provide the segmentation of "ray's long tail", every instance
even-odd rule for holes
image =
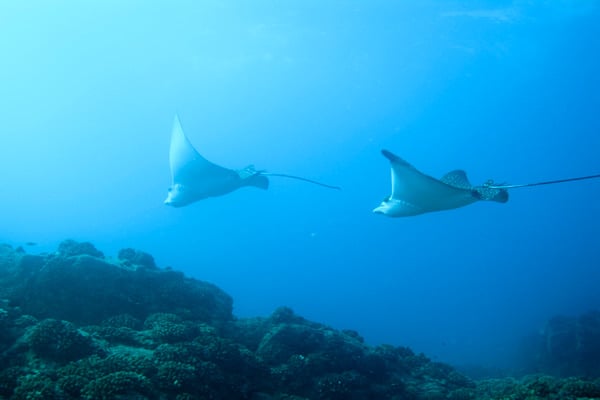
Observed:
[[[337,186],[330,185],[320,182],[305,178],[297,176],[285,174],[271,173],[266,172],[262,172],[259,174],[266,176],[282,177],[287,178],[294,179],[306,182],[327,188],[332,189],[341,190],[341,188]]]
[[[508,185],[510,184],[503,184],[495,185],[492,181],[488,181],[484,186],[491,189],[511,189],[516,188],[537,186],[555,184],[574,181],[585,180],[591,179],[600,178],[600,174],[596,174],[594,175],[585,176],[579,177],[567,178],[563,179],[539,182],[534,183],[522,184]]]

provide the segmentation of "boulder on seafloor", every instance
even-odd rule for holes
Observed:
[[[153,256],[145,252],[131,248],[126,248],[119,251],[117,257],[122,263],[128,266],[136,266],[149,268],[153,269],[157,268]]]
[[[27,344],[36,355],[40,358],[59,362],[73,361],[90,355],[95,353],[97,349],[90,335],[79,330],[71,322],[52,319],[46,319],[31,327],[27,332],[24,337]]]
[[[131,268],[90,254],[102,255],[99,251],[94,252],[90,245],[80,246],[69,241],[66,247],[70,251],[63,251],[53,255],[15,257],[16,264],[5,269],[4,274],[0,272],[0,286],[9,286],[2,292],[12,305],[20,307],[23,312],[39,318],[56,318],[79,324],[98,324],[106,319],[119,314],[129,314],[135,318],[144,319],[153,313],[174,312],[188,319],[214,323],[232,320],[232,299],[220,289],[209,283],[186,277],[180,272],[150,268]],[[80,249],[80,254],[73,249]]]
[[[101,251],[97,250],[93,244],[89,242],[78,242],[71,239],[67,239],[60,243],[57,250],[57,254],[63,257],[68,257],[86,255],[93,257],[100,258],[104,258],[104,255]]]
[[[594,310],[578,316],[557,315],[548,320],[544,329],[539,333],[523,338],[520,353],[520,362],[524,371],[543,373],[566,377],[571,376],[577,376],[600,377],[600,311]]]

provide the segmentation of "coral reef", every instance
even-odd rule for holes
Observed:
[[[518,381],[511,378],[473,382],[448,365],[431,360],[404,347],[367,345],[357,332],[337,330],[302,318],[286,307],[279,308],[268,318],[237,319],[232,315],[232,299],[214,285],[187,277],[176,271],[158,268],[149,254],[125,248],[113,262],[88,243],[66,242],[53,254],[34,256],[8,246],[0,247],[0,398],[13,399],[248,399],[252,400],[357,399],[465,400],[472,399],[567,399],[600,398],[599,381],[531,376]],[[585,329],[578,336],[588,349],[592,349],[594,329]]]

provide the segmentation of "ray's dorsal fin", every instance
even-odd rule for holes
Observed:
[[[456,170],[449,172],[442,177],[440,181],[454,187],[470,190],[473,186],[468,180],[466,172],[463,170]]]

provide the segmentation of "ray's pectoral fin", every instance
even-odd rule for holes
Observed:
[[[173,183],[178,183],[186,185],[193,184],[196,179],[205,176],[224,176],[228,175],[230,170],[222,167],[209,161],[197,152],[183,131],[178,116],[175,116],[171,137],[169,156],[169,160],[172,180]]]

